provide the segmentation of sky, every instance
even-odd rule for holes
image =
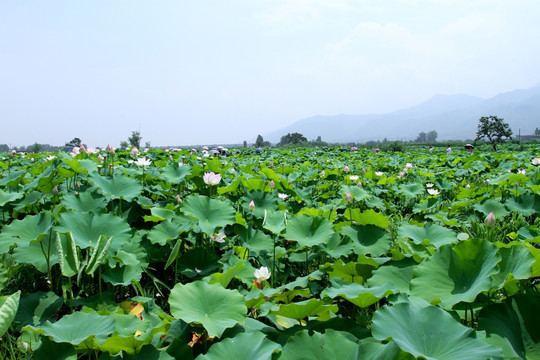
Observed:
[[[122,0],[60,0],[38,1],[0,1],[0,143],[18,146],[36,143],[61,145],[78,136],[88,146],[116,146],[140,129],[143,143],[150,142],[152,146],[169,146],[253,142],[258,135],[272,132],[307,117],[321,115],[384,113],[416,105],[436,94],[466,94],[487,98],[502,92],[532,87],[540,82],[540,0],[166,0],[154,1]]]

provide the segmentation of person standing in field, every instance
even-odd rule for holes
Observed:
[[[447,155],[450,155],[452,153],[452,149],[451,148],[449,144],[446,151]]]

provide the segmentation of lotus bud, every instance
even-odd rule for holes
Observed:
[[[357,185],[360,187],[362,187],[363,186],[361,181],[358,181]]]
[[[84,146],[84,145],[81,144],[79,148],[80,152],[85,152],[86,150]]]
[[[104,160],[104,157],[100,154],[98,154],[98,161],[100,161],[100,162]]]
[[[75,185],[75,189],[79,190],[80,189],[80,185],[79,182],[76,182]]]
[[[115,153],[114,148],[113,148],[109,145],[107,145],[106,151],[111,154],[114,154]]]
[[[138,155],[139,153],[139,149],[138,151],[137,147],[133,147],[131,151],[132,156],[133,155]]]
[[[468,184],[464,187],[467,189],[470,189],[471,188],[470,184]]]
[[[485,220],[485,225],[488,227],[494,227],[496,222],[496,219],[493,211],[491,211],[488,215]]]
[[[348,203],[352,201],[353,199],[353,197],[350,191],[348,191],[345,196],[345,199]]]
[[[350,170],[351,169],[347,166],[345,166],[344,169],[345,172],[349,172]]]
[[[77,191],[76,191],[74,191],[74,195],[76,195],[77,197],[78,193]]]
[[[325,177],[325,171],[323,171],[325,170],[321,171],[321,177]]]
[[[52,193],[55,195],[57,195],[59,191],[58,192],[58,188],[57,185],[55,185],[52,190]]]
[[[179,194],[177,195],[176,196],[176,200],[178,204],[182,204],[183,201],[182,200]]]
[[[255,208],[255,204],[253,200],[251,200],[251,202],[249,204],[249,209],[250,211],[254,211]]]
[[[270,188],[273,189],[275,188],[275,185],[274,180],[271,180],[270,183]]]

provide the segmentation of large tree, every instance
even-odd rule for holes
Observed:
[[[496,116],[491,115],[486,117],[482,117],[479,119],[478,128],[476,136],[476,140],[486,138],[492,146],[494,151],[498,150],[496,147],[498,143],[504,142],[503,138],[510,139],[512,134],[512,131],[507,123],[503,119]]]
[[[133,147],[140,148],[140,143],[142,139],[142,138],[139,131],[132,131],[132,134],[128,139],[129,144]]]
[[[433,130],[432,130],[427,133],[426,139],[428,143],[435,143],[438,136],[438,135],[437,131]]]
[[[307,138],[301,134],[296,132],[294,133],[289,133],[286,135],[282,136],[279,144],[281,145],[292,144],[296,144],[304,142],[307,142]]]

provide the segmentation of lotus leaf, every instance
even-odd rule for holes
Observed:
[[[373,317],[372,332],[375,339],[382,341],[391,339],[403,350],[410,353],[416,357],[422,357],[429,360],[471,360],[502,359],[502,351],[477,338],[473,330],[458,323],[449,313],[435,306],[428,306],[424,307],[407,303],[400,303],[393,306],[386,306],[376,311]]]
[[[91,212],[98,213],[102,211],[106,206],[107,202],[104,197],[100,195],[95,192],[81,192],[77,195],[73,194],[69,194],[64,196],[61,202],[63,206],[67,209],[79,211],[84,212]]]
[[[64,316],[61,319],[54,323],[47,322],[43,325],[39,327],[27,326],[22,330],[32,330],[37,332],[42,335],[51,337],[55,342],[68,343],[75,345],[79,345],[90,337],[103,340],[105,339],[115,331],[115,321],[113,317],[100,315],[95,312],[75,312],[75,313]]]
[[[529,250],[527,245],[519,243],[512,243],[507,246],[504,246],[499,249],[499,253],[502,259],[499,265],[500,271],[493,276],[493,288],[498,289],[503,288],[509,280],[509,276],[515,279],[528,279],[532,274],[532,266],[536,260]]]
[[[385,229],[390,225],[388,218],[383,214],[374,210],[370,209],[362,212],[358,209],[352,209],[352,219],[349,211],[345,211],[345,217],[349,220],[355,221],[359,225],[374,225],[383,229]]]
[[[300,320],[305,319],[308,317],[317,316],[319,317],[324,316],[328,316],[329,312],[336,313],[338,309],[337,305],[328,304],[318,299],[313,298],[308,300],[299,302],[295,302],[287,304],[283,304],[279,305],[278,309],[274,310],[270,310],[269,314],[282,316],[291,319]]]
[[[334,234],[334,230],[332,224],[327,219],[320,217],[314,217],[303,215],[294,215],[287,225],[285,236],[287,240],[296,240],[301,247],[307,247],[320,246],[328,243],[332,238]]]
[[[493,304],[480,310],[478,329],[486,331],[487,337],[485,341],[503,350],[505,359],[530,359],[537,358],[540,354],[540,318],[538,310],[540,307],[540,300],[536,297],[521,295],[517,295],[508,299],[503,304]]]
[[[131,228],[127,221],[111,213],[105,214],[98,214],[69,211],[60,215],[55,230],[60,233],[71,232],[78,247],[85,249],[89,247],[95,247],[101,235],[109,237],[113,236],[113,241],[111,245],[111,250],[115,250],[121,247],[123,243],[129,239]]]
[[[437,248],[443,245],[451,244],[457,242],[457,235],[451,230],[435,224],[429,223],[423,227],[419,227],[414,225],[408,224],[401,225],[398,230],[398,235],[401,237],[406,237],[412,239],[417,244],[422,244],[426,241]]]
[[[187,165],[180,166],[176,163],[170,163],[161,169],[161,178],[167,181],[172,184],[178,184],[184,181],[185,177],[191,174],[191,167]]]
[[[16,245],[19,247],[28,247],[31,242],[38,241],[47,234],[49,233],[52,225],[52,216],[48,211],[37,215],[30,215],[21,220],[15,220],[10,224],[3,226],[0,236],[0,253],[6,253],[12,245]]]
[[[369,288],[355,283],[351,284],[341,284],[337,287],[329,287],[322,291],[321,297],[328,297],[332,298],[341,297],[360,307],[366,307],[371,305],[383,298],[398,291],[398,289],[394,288],[391,283],[388,282],[380,286]]]
[[[24,196],[24,193],[18,192],[4,192],[1,188],[0,191],[0,206],[5,206],[8,202],[12,202],[21,198]]]
[[[63,304],[63,299],[59,297],[52,292],[38,292],[36,293],[31,293],[23,294],[21,297],[18,310],[15,318],[14,323],[19,324],[22,326],[31,325],[41,326],[47,320],[53,317]]]
[[[391,241],[389,234],[383,229],[374,225],[354,225],[350,226],[346,226],[341,229],[342,234],[352,239],[354,244],[356,254],[368,255],[369,254],[375,257],[383,255],[390,249]]]
[[[265,192],[260,190],[252,190],[245,196],[241,199],[242,203],[245,212],[250,212],[249,207],[250,202],[253,201],[255,206],[252,212],[254,216],[260,218],[264,218],[265,212],[272,211],[276,211],[278,206],[277,202],[278,198],[270,193]]]
[[[497,219],[501,219],[508,215],[509,211],[505,207],[499,200],[495,199],[490,199],[481,204],[477,203],[473,205],[473,208],[481,213],[486,216],[492,211]]]
[[[496,246],[487,241],[478,239],[469,239],[459,243],[452,248],[451,245],[445,245],[439,248],[429,259],[425,260],[414,269],[410,289],[410,294],[424,299],[433,303],[441,303],[442,307],[448,309],[460,302],[473,302],[478,294],[491,288],[492,282],[491,275],[498,272],[497,266],[501,259]]]
[[[194,194],[187,197],[183,203],[182,209],[185,214],[193,216],[199,220],[198,224],[202,231],[208,235],[214,235],[217,227],[224,227],[233,224],[235,220],[235,211],[229,201],[223,201],[196,194]]]
[[[4,296],[0,297],[0,337],[2,337],[8,330],[12,323],[15,318],[19,305],[21,292],[20,290],[9,296]]]
[[[402,293],[409,293],[409,288],[413,275],[413,270],[417,264],[412,258],[405,258],[399,261],[394,261],[388,264],[385,264],[373,271],[372,276],[368,279],[366,283],[368,287],[374,287],[381,286],[388,282]]]
[[[202,281],[196,281],[185,285],[179,284],[175,285],[171,292],[169,299],[172,315],[188,323],[194,322],[202,324],[210,336],[221,336],[224,330],[244,321],[246,317],[247,309],[245,305],[244,297],[237,291],[224,289],[220,284],[209,284]]]
[[[218,360],[236,360],[240,359],[261,360],[272,359],[272,355],[282,349],[281,346],[267,339],[264,333],[257,331],[255,332],[240,333],[233,338],[226,339],[218,343],[213,345],[207,353],[198,357],[197,359]]]
[[[33,354],[33,358],[37,360],[77,360],[77,354],[75,348],[71,344],[65,343],[59,343],[52,341],[47,337],[43,337],[42,340],[41,345]]]
[[[130,201],[142,193],[143,187],[140,182],[133,178],[121,176],[107,177],[95,173],[89,177],[98,189],[99,188],[104,194],[109,196],[112,199],[123,199]]]

